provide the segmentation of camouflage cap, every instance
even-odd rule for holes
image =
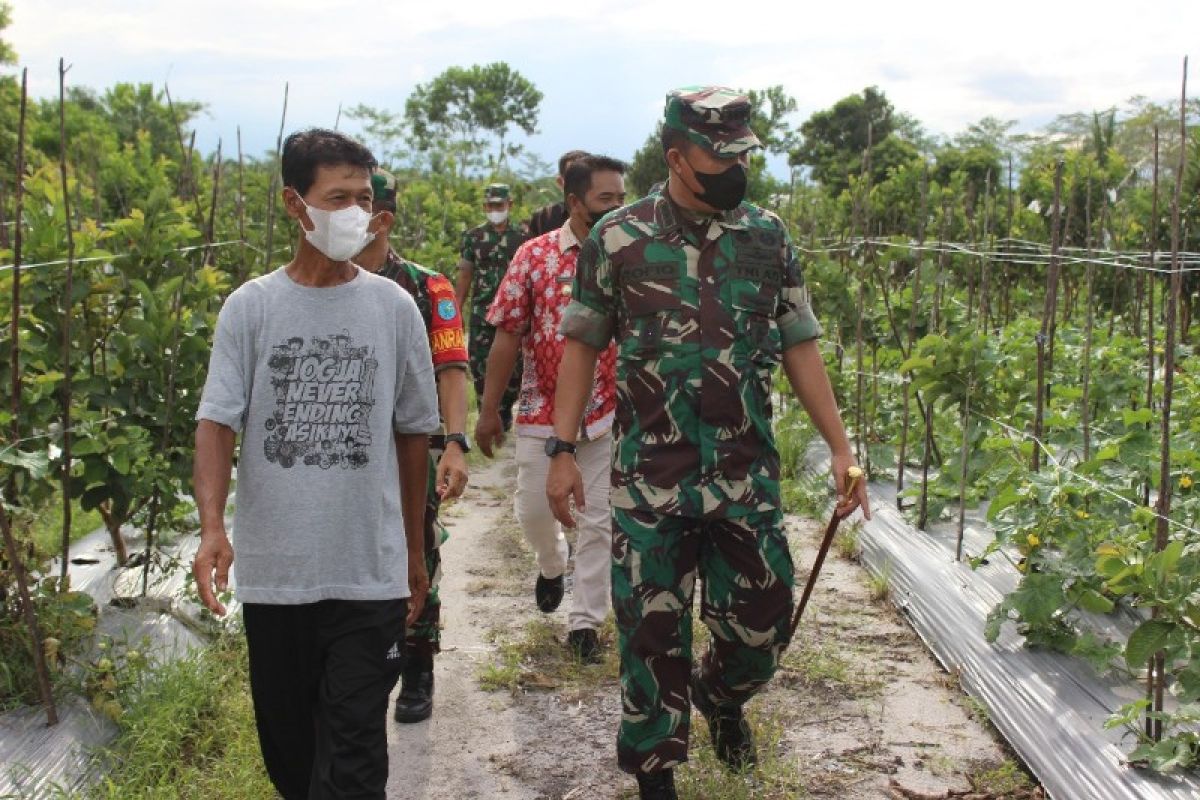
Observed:
[[[395,176],[391,173],[381,168],[376,167],[372,172],[371,181],[374,197],[374,201],[378,202],[383,201],[391,201],[395,199],[397,192],[397,184]]]
[[[747,96],[727,87],[709,86],[705,87],[684,87],[667,93],[663,127],[685,133],[691,141],[704,147],[721,158],[732,158],[752,148],[763,146],[749,127],[751,106]]]
[[[510,196],[510,188],[507,184],[499,183],[494,183],[487,186],[484,192],[484,198],[485,202],[492,201],[499,201],[508,200]]]

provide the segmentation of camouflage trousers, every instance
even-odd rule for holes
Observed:
[[[793,603],[794,569],[779,510],[737,518],[706,520],[660,515],[650,511],[614,509],[612,592],[620,647],[623,714],[618,736],[618,764],[625,771],[635,773],[667,769],[687,760],[690,713],[689,680],[692,668],[692,608],[696,577],[702,580],[701,617],[713,636],[700,664],[700,687],[717,706],[741,706],[773,677],[786,642]]]
[[[468,351],[470,366],[477,402],[481,402],[484,391],[487,362],[495,335],[495,327],[473,315],[469,326],[470,330]],[[499,410],[505,432],[511,428],[513,419],[513,406],[518,397],[521,385],[523,369],[523,359],[519,357],[503,395]]]
[[[432,454],[429,461],[424,526],[425,565],[430,581],[430,588],[422,612],[407,630],[406,643],[408,656],[432,656],[440,651],[440,614],[441,606],[438,588],[441,576],[440,546],[448,537],[447,531],[437,520],[441,500],[436,491],[436,458]]]

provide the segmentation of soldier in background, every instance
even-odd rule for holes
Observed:
[[[483,205],[488,221],[464,233],[455,289],[456,298],[460,308],[465,308],[470,296],[470,311],[468,352],[477,403],[483,395],[487,361],[496,329],[486,321],[487,310],[516,250],[528,237],[522,228],[512,225],[509,217],[512,205],[509,185],[494,182],[485,188]],[[519,392],[521,368],[519,363],[502,398],[500,412],[505,432],[512,427],[512,408]]]
[[[771,426],[773,370],[781,361],[793,390],[829,447],[840,494],[854,459],[816,340],[820,332],[796,256],[779,217],[744,201],[749,151],[761,144],[748,127],[751,109],[747,97],[724,87],[678,89],[667,96],[662,142],[670,176],[664,189],[605,217],[584,243],[561,331],[568,338],[557,384],[554,430],[557,439],[575,442],[598,352],[616,338],[618,395],[611,499],[613,526],[613,600],[619,638],[623,708],[617,746],[619,767],[637,776],[641,799],[676,800],[672,769],[687,759],[691,703],[706,718],[717,756],[731,769],[744,770],[756,764],[756,752],[742,706],[773,676],[788,638],[794,574],[780,507],[780,461]],[[580,471],[568,453],[553,457],[546,486],[557,519],[573,525],[570,501],[585,506]],[[702,578],[701,615],[713,638],[699,665],[693,670],[691,609],[696,578]],[[867,509],[865,487],[846,506]]]
[[[431,587],[423,610],[406,632],[407,659],[401,675],[401,689],[393,716],[400,723],[418,722],[431,717],[434,687],[434,655],[440,651],[440,597],[437,589],[442,575],[440,549],[448,534],[437,518],[441,501],[460,497],[469,479],[466,457],[469,447],[465,432],[467,420],[467,353],[461,316],[452,285],[445,276],[400,257],[387,241],[396,213],[396,180],[392,174],[376,167],[371,179],[374,194],[372,214],[380,220],[380,229],[374,240],[354,259],[359,266],[396,282],[414,298],[427,332],[436,380],[439,410],[446,433],[431,436],[424,528],[426,567]]]
[[[526,226],[531,238],[551,231],[558,230],[568,221],[569,213],[564,196],[564,200],[543,206],[535,211]],[[586,151],[578,150],[571,150],[561,156],[558,161],[558,174],[556,178],[556,182],[559,188],[565,191],[565,176],[567,167],[572,163],[589,155]]]

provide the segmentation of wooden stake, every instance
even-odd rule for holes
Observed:
[[[24,161],[27,100],[27,68],[22,70],[22,75],[16,158],[15,194],[14,198],[15,208],[13,239],[13,275],[10,338],[10,383],[11,441],[14,448],[21,437],[20,425],[22,390],[20,374],[19,327],[21,311],[21,272],[23,239]]]
[[[1091,357],[1094,321],[1094,287],[1093,243],[1091,219],[1092,182],[1090,176],[1087,183],[1085,217],[1087,244],[1086,254],[1088,260],[1085,271],[1085,322],[1084,345],[1082,357],[1082,378],[1081,423],[1083,442],[1083,462],[1089,461],[1091,453],[1090,408]],[[1114,308],[1109,316],[1115,316]]]
[[[269,271],[274,257],[273,249],[274,227],[276,196],[279,192],[280,170],[280,164],[284,126],[286,122],[289,86],[285,83],[284,99],[279,134],[277,138],[276,159],[269,185],[269,191],[267,211],[264,272]]]
[[[1182,189],[1187,159],[1187,76],[1188,60],[1184,58],[1180,113],[1181,148],[1175,179],[1172,213],[1170,292],[1166,310],[1165,328],[1163,400],[1161,414],[1161,446],[1155,550],[1160,553],[1167,545],[1169,540],[1169,519],[1172,495],[1171,476],[1171,416],[1174,379],[1177,311],[1182,287],[1182,266],[1180,262]],[[1164,651],[1160,650],[1151,658],[1151,672],[1155,678],[1152,714],[1161,715],[1163,708],[1165,657]],[[1161,717],[1154,720],[1153,737],[1155,741],[1161,740],[1163,729]]]
[[[61,481],[63,510],[60,577],[65,590],[69,564],[71,523],[72,513],[70,493],[70,478],[72,459],[72,417],[71,312],[73,304],[73,284],[74,252],[73,225],[68,178],[65,114],[65,76],[69,68],[65,64],[64,59],[60,58],[59,68],[60,88],[60,169],[62,188],[67,251],[65,276],[61,310],[62,314],[62,339],[61,343],[63,380],[61,395],[62,417],[62,460]]]
[[[920,212],[918,220],[916,258],[911,295],[912,300],[907,333],[907,345],[905,356],[910,357],[915,348],[916,332],[916,324],[920,306],[922,268],[924,261],[924,248],[928,208],[928,164],[923,169],[921,188]],[[902,493],[905,485],[908,435],[910,424],[910,397],[912,393],[912,385],[911,376],[905,375],[902,393],[902,412],[901,435],[898,453],[898,458],[896,499],[897,509],[902,510],[903,506]]]
[[[3,502],[0,502],[0,527],[9,561],[16,578],[23,614],[30,636],[30,647],[38,682],[41,699],[47,714],[47,726],[53,726],[58,723],[58,714],[52,691],[42,636],[36,613],[29,590],[28,579],[11,527]]]
[[[245,230],[245,201],[244,178],[244,162],[240,124],[237,128],[238,167],[238,191],[236,204],[238,219],[238,228],[240,244],[240,262],[237,276],[238,286],[246,281],[248,273],[248,266],[246,254],[247,244]]]
[[[1157,275],[1155,271],[1157,260],[1159,218],[1159,173],[1160,149],[1159,128],[1155,124],[1154,133],[1152,209],[1149,227],[1149,267],[1146,310],[1147,334],[1147,358],[1146,409],[1153,409],[1155,365],[1155,308],[1154,291]],[[1150,503],[1151,480],[1148,474],[1143,491],[1143,505],[1148,507]],[[1151,428],[1151,423],[1147,423],[1147,430]]]
[[[222,166],[222,142],[219,138],[213,170],[213,187],[206,231],[207,245],[205,257],[205,264],[215,264],[215,253],[212,245],[215,241],[215,216],[219,197]]]
[[[1032,451],[1032,471],[1036,472],[1040,471],[1040,447],[1038,443],[1043,439],[1044,408],[1046,399],[1047,355],[1053,331],[1053,318],[1056,310],[1059,270],[1059,259],[1062,182],[1064,164],[1061,160],[1056,164],[1054,182],[1054,204],[1052,212],[1051,248],[1041,330],[1037,336],[1037,387],[1035,403],[1036,407],[1034,429],[1035,442]]]

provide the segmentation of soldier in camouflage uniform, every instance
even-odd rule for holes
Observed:
[[[686,760],[691,703],[707,719],[717,755],[733,769],[753,766],[756,752],[741,707],[773,676],[788,635],[794,574],[780,509],[780,458],[773,439],[771,391],[773,371],[781,362],[796,394],[830,447],[839,488],[854,461],[816,341],[820,328],[810,306],[800,266],[782,223],[774,214],[744,201],[749,151],[760,143],[747,126],[751,109],[746,97],[726,88],[678,89],[667,96],[662,145],[671,175],[662,190],[603,218],[584,244],[561,331],[569,339],[557,383],[555,435],[570,443],[578,429],[596,353],[615,337],[617,344],[617,410],[611,499],[614,537],[613,595],[619,638],[624,713],[618,737],[618,765],[637,776],[642,798],[676,798],[671,768]],[[556,455],[546,488],[557,518],[571,523],[570,501],[582,504],[579,471],[568,455]],[[712,633],[712,643],[693,672],[691,611],[696,577],[702,578],[701,617]],[[865,510],[865,490],[848,502]]]
[[[508,185],[496,183],[485,188],[484,207],[489,221],[464,233],[456,285],[456,295],[460,307],[465,308],[470,295],[469,345],[470,366],[477,400],[482,400],[487,360],[495,334],[495,328],[486,321],[486,314],[516,249],[529,237],[521,227],[512,225],[509,219],[512,204]],[[506,432],[512,427],[512,409],[520,388],[522,365],[520,360],[503,396],[501,404],[501,418]]]
[[[441,501],[458,497],[466,486],[468,475],[465,455],[469,448],[464,432],[467,420],[467,355],[460,311],[450,281],[444,276],[400,257],[391,247],[387,238],[395,219],[396,184],[394,176],[379,168],[372,174],[373,213],[382,217],[380,234],[354,259],[360,266],[394,280],[414,297],[427,331],[436,378],[440,412],[447,435],[431,436],[424,528],[426,569],[431,583],[424,610],[407,630],[406,647],[407,659],[401,677],[401,689],[393,717],[403,723],[419,722],[431,716],[434,686],[433,659],[440,650],[440,597],[437,589],[442,575],[440,549],[448,534],[437,518]]]

